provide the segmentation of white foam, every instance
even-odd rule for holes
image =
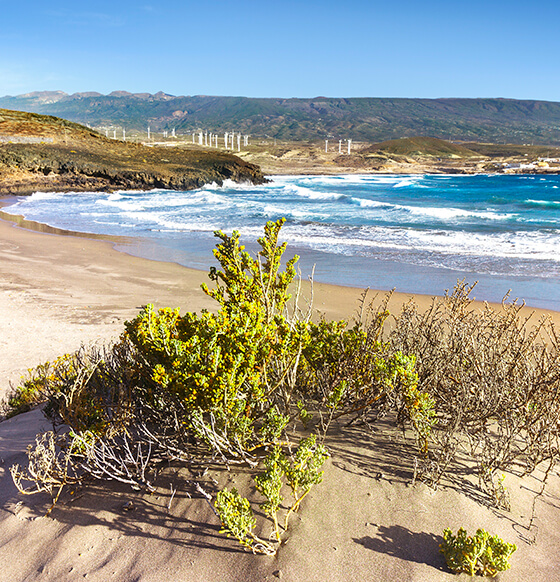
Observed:
[[[128,210],[141,211],[146,208],[140,203],[135,201],[131,201],[124,199],[117,199],[115,200],[105,199],[95,201],[95,204],[102,206],[117,208],[117,209],[125,211]]]
[[[34,202],[39,200],[43,200],[52,199],[59,197],[61,195],[60,193],[52,192],[44,192],[38,191],[33,193],[29,199],[29,200]]]
[[[416,180],[410,178],[402,180],[401,180],[394,184],[394,188],[406,187],[411,186],[416,186],[418,185],[417,180]]]
[[[341,199],[344,195],[340,193],[330,192],[323,192],[300,186],[290,186],[286,188],[291,192],[303,198],[311,200],[337,200]]]
[[[383,202],[354,197],[348,199],[351,204],[357,205],[361,207],[370,208],[381,208],[392,209],[397,208],[397,206]]]
[[[511,213],[500,213],[492,211],[486,211],[486,212],[454,208],[401,206],[399,207],[413,214],[433,217],[442,220],[448,220],[460,218],[466,218],[470,217],[488,220],[506,220],[514,218],[519,215]]]
[[[164,200],[161,201],[163,205],[181,206],[204,205],[225,205],[229,206],[231,203],[231,199],[225,195],[209,191],[202,192],[196,191],[191,195],[188,194]]]
[[[244,182],[236,182],[230,179],[226,179],[221,186],[215,182],[203,186],[198,190],[251,190],[255,189],[255,185],[248,181]]]
[[[282,231],[282,238],[292,246],[320,250],[326,253],[387,258],[411,257],[423,264],[477,265],[482,269],[505,272],[517,260],[526,273],[536,261],[548,261],[552,274],[560,263],[560,230],[554,217],[560,201],[540,200],[539,190],[526,190],[518,199],[536,207],[521,209],[517,206],[483,206],[469,202],[465,205],[450,198],[440,204],[436,197],[424,197],[415,191],[417,187],[449,188],[462,187],[455,183],[447,184],[451,176],[352,175],[348,176],[313,176],[281,177],[275,182],[256,187],[227,182],[222,186],[210,185],[194,191],[180,192],[158,189],[150,192],[122,191],[111,193],[39,193],[20,202],[22,213],[33,219],[76,230],[88,230],[93,222],[102,232],[102,227],[135,229],[137,233],[171,239],[174,233],[211,233],[217,229],[226,231],[239,230],[247,243],[262,235],[262,222],[283,216],[288,219]],[[392,188],[410,186],[413,190],[400,193]],[[524,183],[523,188],[542,188],[541,182],[532,185]],[[150,235],[150,231],[170,234]],[[503,194],[504,200],[510,200],[510,194]],[[528,233],[521,228],[536,228]]]
[[[558,251],[560,247],[560,234],[555,234],[518,232],[518,233],[483,234],[464,231],[431,230],[391,227],[357,227],[350,232],[346,229],[335,226],[321,225],[288,225],[283,228],[282,235],[289,243],[327,250],[336,253],[344,249],[344,254],[351,254],[351,249],[371,250],[386,249],[447,255],[511,258],[529,260],[545,260],[560,264],[560,257]]]
[[[537,199],[528,199],[525,201],[527,204],[531,204],[539,206],[555,206],[559,205],[560,207],[560,201],[539,200]],[[554,186],[555,189],[558,186]]]
[[[305,178],[304,182],[313,186],[343,186],[351,184],[353,185],[360,184],[366,184],[369,180],[367,175],[354,175],[325,176],[317,176]]]

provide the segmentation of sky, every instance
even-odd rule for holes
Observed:
[[[155,93],[159,91],[175,95],[230,95],[254,97],[495,97],[560,101],[560,2],[549,0],[533,3],[515,1],[472,0],[466,3],[447,0],[299,0],[229,0],[87,1],[26,1],[0,0],[0,96],[59,89],[68,93],[94,91],[105,94],[117,90]]]

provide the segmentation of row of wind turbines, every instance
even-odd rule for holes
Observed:
[[[241,151],[243,141],[243,147],[249,146],[249,135],[244,135],[239,132],[225,132],[222,139],[221,134],[200,130],[192,133],[192,143],[204,147],[212,147],[219,148],[222,140],[224,149]],[[338,139],[338,153],[343,154],[343,144],[344,142],[349,156],[351,153],[352,139]],[[164,129],[163,136],[165,139],[170,138],[177,138],[175,127],[170,132]],[[147,132],[147,139],[149,142],[152,137],[151,129],[148,125]],[[329,140],[325,139],[325,153],[329,153]],[[126,129],[122,127],[122,140],[126,142]],[[113,139],[117,139],[117,130],[113,128]],[[106,137],[109,137],[109,129],[105,129]]]
[[[237,151],[241,151],[241,142],[243,139],[243,146],[246,147],[249,145],[249,136],[234,132],[225,132],[223,135],[224,148],[234,150],[235,148],[235,142],[237,142]],[[198,133],[193,131],[192,138],[192,143],[195,144],[195,136],[198,136],[198,146],[213,147],[218,148],[221,136],[212,132],[204,132],[200,131]]]
[[[212,132],[200,131],[192,133],[192,143],[205,147],[219,147],[222,139],[221,135]],[[249,135],[243,135],[238,132],[225,132],[223,135],[223,142],[224,148],[234,150],[237,144],[237,150],[241,152],[241,146],[247,147],[249,144]],[[178,138],[174,127],[170,133],[167,129],[162,132],[164,138]],[[112,138],[117,140],[117,129],[109,129],[105,128],[105,133],[106,137],[110,138],[110,131],[112,131]],[[152,134],[151,127],[147,126],[147,141],[152,140]],[[126,129],[122,127],[122,140],[127,141]]]

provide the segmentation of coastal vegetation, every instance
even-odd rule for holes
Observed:
[[[404,440],[414,451],[409,469],[411,483],[423,482],[436,490],[441,483],[455,482],[460,489],[474,477],[480,500],[500,511],[508,511],[513,493],[507,490],[506,474],[531,475],[544,467],[542,486],[558,460],[560,416],[560,337],[547,319],[530,328],[517,303],[505,300],[502,309],[475,309],[470,298],[472,288],[463,282],[424,312],[411,300],[397,313],[389,314],[386,301],[375,307],[364,294],[359,315],[351,322],[314,319],[311,298],[305,298],[296,274],[297,256],[283,262],[286,245],[279,242],[283,221],[267,223],[255,258],[245,251],[238,234],[216,233],[218,241],[214,253],[220,267],[211,269],[203,291],[217,302],[218,311],[180,314],[177,309],[147,306],[126,326],[121,340],[103,349],[85,349],[36,369],[7,402],[8,415],[41,403],[54,428],[37,436],[36,444],[29,447],[27,466],[12,466],[11,473],[21,493],[50,492],[55,503],[65,487],[93,479],[115,480],[152,491],[157,490],[159,474],[173,463],[188,467],[195,476],[211,466],[246,469],[253,477],[254,488],[197,487],[213,506],[225,532],[255,552],[274,554],[286,539],[290,519],[310,490],[321,481],[331,439],[360,424],[375,434],[384,418],[401,427]],[[272,540],[256,532],[255,506],[272,524]],[[478,545],[478,539],[445,534],[446,553],[457,553],[458,541]],[[476,533],[490,547],[502,548],[506,559],[513,550],[499,540]],[[502,568],[488,563],[486,571]]]
[[[468,536],[465,528],[460,528],[456,537],[449,528],[444,531],[444,541],[439,548],[445,557],[448,567],[455,573],[463,572],[472,576],[477,575],[494,577],[499,572],[510,569],[509,558],[517,548],[514,544],[505,542],[497,536],[491,536],[483,529],[479,528],[473,536]]]

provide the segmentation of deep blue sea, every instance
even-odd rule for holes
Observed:
[[[133,242],[116,247],[129,253],[206,270],[214,261],[211,251],[215,243],[214,230],[239,230],[250,251],[257,250],[254,243],[266,221],[286,217],[281,239],[288,242],[287,256],[299,253],[302,276],[306,279],[315,264],[315,281],[418,293],[441,294],[461,279],[479,283],[474,294],[477,298],[499,302],[508,290],[531,305],[560,310],[560,176],[454,175],[349,175],[341,176],[274,176],[269,184],[256,186],[227,183],[222,187],[210,186],[191,192],[166,191],[101,193],[39,193],[23,198],[4,210],[49,225],[74,231],[135,237]]]

